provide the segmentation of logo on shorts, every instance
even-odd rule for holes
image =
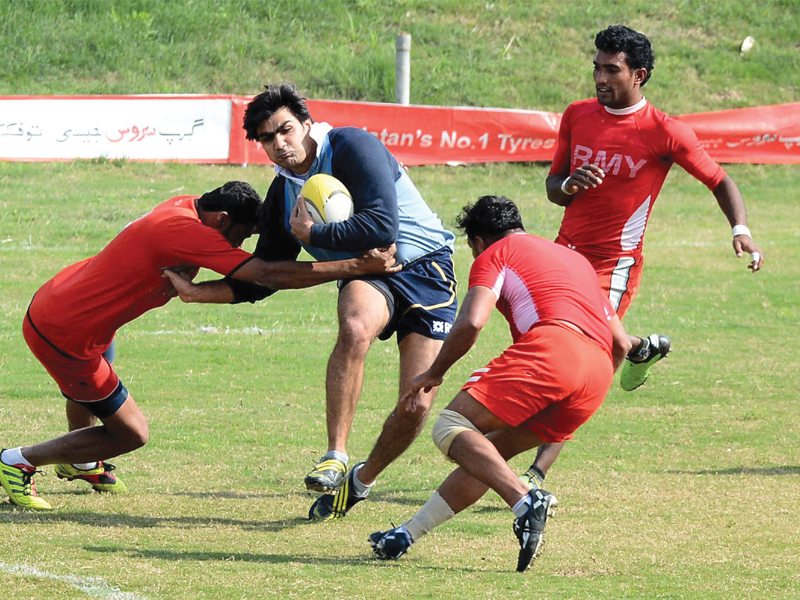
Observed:
[[[452,324],[447,322],[441,321],[433,321],[432,326],[432,331],[435,333],[442,333],[446,334],[449,333],[452,327]]]

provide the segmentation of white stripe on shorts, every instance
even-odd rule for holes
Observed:
[[[609,298],[615,310],[618,310],[622,297],[627,290],[627,285],[630,274],[630,270],[635,264],[635,259],[631,257],[621,257],[618,262],[612,273],[610,284]]]
[[[490,369],[486,367],[482,367],[484,368],[474,369],[472,377],[468,378],[467,383],[472,383],[477,381],[481,378],[480,374],[488,372]]]

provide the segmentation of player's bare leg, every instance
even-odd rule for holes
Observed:
[[[419,402],[412,411],[406,404],[399,403],[386,420],[381,433],[366,462],[357,464],[350,470],[336,494],[324,493],[312,505],[309,511],[309,520],[325,521],[344,517],[353,506],[367,497],[373,484],[380,473],[396,458],[408,448],[421,431],[434,400],[437,389],[433,389],[428,393],[422,393],[419,397]],[[400,344],[400,398],[408,387],[412,379],[418,374],[426,371],[438,353],[442,342],[413,333],[406,336]]]
[[[333,492],[343,484],[347,466],[346,444],[362,388],[366,356],[372,343],[388,323],[389,313],[384,296],[370,284],[357,280],[347,284],[340,292],[338,306],[339,332],[336,344],[328,361],[326,380],[326,416],[328,443],[327,453],[305,478],[305,484],[308,489],[325,493]]]
[[[36,466],[59,463],[84,463],[111,458],[137,449],[145,445],[149,438],[149,429],[146,419],[130,395],[113,415],[102,419],[102,425],[74,430],[60,437],[20,449],[29,462]]]
[[[62,463],[55,464],[55,472],[58,478],[71,481],[76,480],[84,481],[92,486],[96,491],[118,493],[127,491],[127,485],[112,472],[116,470],[115,465],[103,460],[99,461]],[[89,427],[95,427],[98,423],[98,419],[84,406],[75,402],[66,401],[66,412],[69,431],[73,431]]]
[[[368,536],[374,552],[380,559],[397,559],[406,553],[411,546],[429,532],[479,500],[489,489],[488,485],[477,480],[462,467],[457,467],[444,481],[422,508],[410,519],[399,526],[386,531],[379,531]],[[541,439],[528,429],[507,427],[486,435],[503,458],[507,461],[541,443]]]
[[[353,281],[343,288],[339,296],[338,308],[339,330],[337,341],[328,363],[326,383],[326,415],[328,434],[328,449],[345,452],[347,440],[362,386],[364,373],[364,365],[369,347],[388,323],[389,313],[383,295],[372,286],[362,281]]]
[[[367,461],[358,472],[358,478],[364,485],[371,485],[382,471],[411,445],[422,429],[435,399],[438,387],[427,393],[421,390],[415,409],[399,403],[386,420],[381,433],[372,450]],[[437,355],[443,342],[426,337],[412,332],[406,336],[399,345],[400,353],[400,379],[399,394],[401,398],[414,377],[428,369]]]
[[[68,430],[73,431],[77,429],[94,426],[97,424],[97,418],[86,408],[82,405],[68,400],[66,403],[66,414],[68,425]]]
[[[457,435],[450,446],[449,456],[462,465],[450,474],[421,510],[400,526],[384,532],[376,532],[368,537],[374,552],[381,559],[397,559],[424,535],[456,514],[476,502],[491,487],[503,498],[516,514],[514,529],[521,547],[516,570],[524,570],[540,550],[545,523],[557,503],[556,497],[543,490],[530,490],[514,474],[506,462],[513,456],[541,444],[541,438],[524,427],[510,428],[465,392],[460,392],[448,408],[462,414],[481,431],[494,430],[486,436],[474,431],[466,431]]]
[[[528,484],[531,489],[542,488],[544,480],[550,468],[557,458],[566,443],[564,441],[559,443],[546,443],[539,446],[534,462],[531,465],[520,477],[523,482]]]

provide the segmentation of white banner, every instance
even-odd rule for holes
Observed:
[[[43,160],[108,158],[113,159],[226,162],[229,156],[231,121],[231,98],[157,96],[91,97],[0,97],[0,160]]]

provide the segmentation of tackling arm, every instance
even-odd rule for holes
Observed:
[[[305,288],[340,279],[371,274],[391,274],[401,270],[402,265],[395,265],[395,248],[393,244],[389,249],[373,249],[356,258],[330,262],[265,261],[257,258],[253,258],[245,262],[235,271],[229,275],[230,278],[254,284],[272,290]],[[189,303],[232,303],[236,298],[231,286],[224,280],[220,280],[195,284],[187,281],[177,273],[167,269],[164,273],[171,281],[182,301]]]
[[[306,288],[331,281],[369,274],[388,274],[398,272],[402,266],[395,266],[394,256],[396,249],[393,244],[389,249],[372,249],[356,258],[336,261],[312,262],[283,261],[275,262],[264,261],[257,258],[248,261],[229,276],[235,279],[250,282],[273,290]]]
[[[176,272],[166,268],[162,273],[162,276],[169,279],[172,283],[173,287],[182,301],[186,303],[203,303],[226,304],[234,302],[235,296],[232,289],[225,280],[220,280],[204,282],[195,284],[185,279]]]

